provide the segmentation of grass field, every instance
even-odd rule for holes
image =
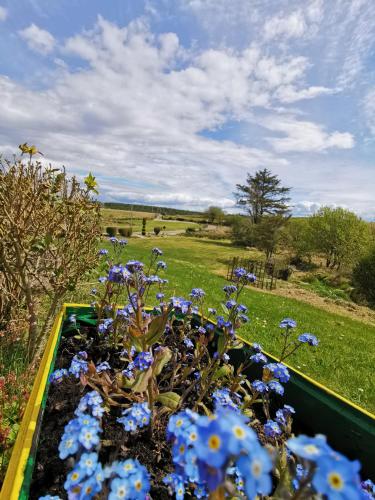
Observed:
[[[249,309],[250,323],[243,327],[239,334],[250,340],[260,342],[267,351],[277,355],[280,351],[281,340],[278,325],[282,318],[293,317],[298,322],[298,333],[311,332],[321,340],[318,349],[301,348],[289,363],[337,392],[375,413],[375,382],[374,371],[375,339],[375,327],[346,317],[324,311],[307,303],[248,288],[242,295],[242,301]],[[216,273],[226,268],[229,259],[234,256],[248,256],[248,252],[233,247],[227,242],[217,242],[179,237],[164,238],[131,239],[124,252],[123,261],[133,258],[146,261],[152,247],[157,246],[164,251],[163,259],[169,264],[165,274],[169,281],[168,295],[182,295],[187,296],[193,287],[200,287],[205,290],[207,297],[207,305],[220,308],[220,303],[223,299],[222,289],[226,280]],[[82,292],[80,300],[90,301],[89,297]],[[86,284],[84,288],[89,289],[92,284]],[[74,300],[78,299],[76,290]]]
[[[185,221],[180,221],[158,220],[154,219],[154,214],[145,212],[134,212],[112,209],[102,209],[102,226],[104,229],[109,226],[118,227],[116,228],[132,226],[134,232],[141,232],[142,228],[142,219],[146,218],[146,232],[152,232],[153,234],[154,227],[161,227],[165,226],[165,231],[175,231],[184,230],[189,227],[200,227],[197,223]]]

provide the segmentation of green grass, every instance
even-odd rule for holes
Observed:
[[[375,413],[375,379],[373,375],[375,352],[375,327],[368,324],[322,310],[306,303],[253,289],[246,289],[242,296],[242,301],[249,309],[250,323],[242,328],[238,334],[252,341],[260,342],[266,351],[276,355],[280,352],[281,339],[278,324],[285,317],[293,317],[298,323],[298,333],[309,332],[314,334],[321,340],[318,348],[302,348],[288,362],[306,374],[369,410]],[[157,246],[164,251],[163,259],[167,262],[168,266],[165,276],[169,281],[167,296],[174,294],[187,296],[193,287],[200,287],[205,290],[207,297],[207,305],[220,309],[220,304],[223,299],[222,288],[225,284],[225,279],[216,273],[225,270],[231,256],[250,257],[249,252],[231,246],[229,242],[217,242],[179,237],[164,238],[152,238],[140,240],[131,239],[124,253],[124,261],[133,258],[147,262],[152,247]],[[73,297],[77,301],[77,291]],[[85,300],[83,294],[79,300]],[[90,301],[86,295],[85,301]]]

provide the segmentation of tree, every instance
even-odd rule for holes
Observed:
[[[225,215],[223,211],[220,207],[212,206],[211,206],[206,210],[205,215],[210,223],[212,223],[216,222],[220,224],[223,222]]]
[[[343,265],[351,265],[357,262],[367,249],[370,239],[370,232],[368,224],[351,211],[341,208],[321,207],[309,220],[310,224],[311,236],[313,244],[315,250],[324,254],[326,259],[326,267],[339,269]]]
[[[257,171],[254,175],[248,174],[246,183],[245,185],[237,184],[237,200],[238,204],[246,206],[252,220],[253,224],[259,224],[263,216],[286,216],[290,213],[288,203],[290,200],[289,194],[290,188],[281,186],[281,181],[276,175],[272,175],[271,170],[265,169]]]
[[[373,247],[368,254],[361,258],[355,267],[353,271],[353,282],[355,289],[355,293],[354,295],[358,298],[364,298],[371,306],[375,306],[375,247]]]

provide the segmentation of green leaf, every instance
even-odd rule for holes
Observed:
[[[150,323],[148,328],[148,332],[145,337],[145,342],[146,340],[147,345],[151,345],[158,341],[163,334],[168,320],[168,311],[163,314],[155,317]]]
[[[166,393],[159,394],[156,400],[162,404],[164,406],[172,410],[173,410],[177,409],[180,402],[181,396],[174,392],[164,392]]]
[[[97,189],[96,188],[98,184],[91,172],[90,171],[88,175],[84,180],[84,182],[86,186],[88,191],[92,191],[96,194],[99,194]]]
[[[221,355],[223,354],[226,342],[225,334],[221,333],[220,332],[218,340],[218,344],[217,349],[219,354]]]
[[[146,391],[148,384],[149,381],[152,375],[152,368],[150,367],[147,371],[143,372],[140,373],[137,377],[131,389],[135,392],[141,393]]]
[[[231,375],[233,371],[233,367],[230,365],[222,365],[222,366],[218,368],[215,372],[213,376],[213,380],[217,380]]]
[[[155,376],[159,375],[166,364],[170,361],[172,357],[172,353],[170,349],[167,347],[161,347],[155,356],[155,360],[153,364],[153,371]]]

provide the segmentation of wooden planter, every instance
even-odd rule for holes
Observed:
[[[362,474],[364,478],[371,477],[374,481],[375,447],[375,416],[286,364],[291,374],[290,380],[285,386],[284,401],[296,408],[294,423],[297,430],[311,435],[319,433],[325,434],[333,448],[352,459],[359,459],[362,464]],[[76,314],[78,323],[95,326],[96,320],[92,308],[86,304],[64,304],[56,318],[51,332],[45,350],[21,424],[0,495],[0,500],[27,500],[32,476],[45,405],[48,395],[49,377],[54,368],[56,355],[62,332],[63,321],[71,314]],[[239,349],[229,351],[231,363],[236,366],[242,361],[243,352]],[[259,366],[252,366],[247,373],[250,378],[258,377]],[[276,357],[264,352],[271,362],[277,362]],[[242,339],[245,344],[252,345],[247,341]]]

